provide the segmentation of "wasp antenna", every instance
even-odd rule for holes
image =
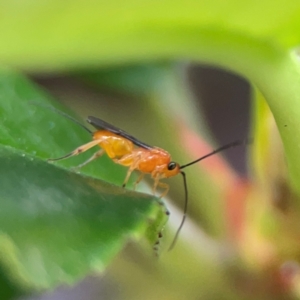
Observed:
[[[77,120],[69,115],[51,106],[46,105],[41,103],[33,102],[29,102],[29,104],[43,107],[44,108],[48,109],[68,119],[82,127],[84,129],[91,134],[93,134],[93,132],[88,128]]]
[[[186,174],[183,172],[179,172],[182,174],[183,178],[185,193],[185,202],[183,215],[182,220],[178,228],[174,238],[168,250],[169,251],[171,251],[174,247],[176,243],[180,232],[185,222],[186,217],[187,213],[188,203],[188,191],[187,187]]]
[[[247,145],[252,143],[253,141],[253,139],[251,137],[250,139],[240,140],[235,141],[231,143],[225,145],[203,156],[196,160],[184,165],[180,166],[180,169],[182,169],[194,164],[206,158],[224,150],[238,146]]]

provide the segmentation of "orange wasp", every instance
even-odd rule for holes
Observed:
[[[52,107],[47,107],[50,109],[78,124],[92,135],[93,141],[87,143],[81,146],[64,156],[57,158],[48,159],[48,161],[56,161],[68,158],[84,152],[95,146],[102,148],[94,154],[86,161],[76,168],[80,168],[106,153],[115,163],[128,167],[128,171],[122,186],[125,187],[133,171],[139,171],[140,175],[136,181],[134,187],[141,181],[146,173],[150,174],[154,181],[153,190],[154,195],[158,186],[164,189],[159,198],[165,197],[169,190],[169,186],[159,180],[171,177],[180,173],[183,177],[185,193],[185,200],[183,217],[169,250],[173,248],[176,242],[181,229],[183,226],[186,218],[188,203],[188,192],[186,174],[181,170],[206,158],[226,149],[244,144],[248,144],[246,140],[242,141],[236,141],[221,147],[191,162],[184,165],[180,165],[176,162],[172,161],[171,156],[168,152],[160,148],[151,146],[137,139],[126,132],[98,118],[91,116],[87,117],[87,122],[97,129],[92,131],[75,119],[68,115]]]

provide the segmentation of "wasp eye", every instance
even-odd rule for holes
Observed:
[[[178,163],[172,162],[169,163],[167,168],[169,169],[167,170],[174,170],[176,168],[177,164]]]

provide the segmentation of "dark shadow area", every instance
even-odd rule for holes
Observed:
[[[224,145],[234,140],[247,138],[249,133],[250,107],[250,86],[245,80],[238,76],[219,69],[200,66],[195,66],[190,67],[189,75],[192,91],[197,95],[200,102],[207,120],[208,126],[214,134],[219,145]],[[235,169],[242,174],[246,174],[246,162],[245,158],[247,149],[244,147],[238,147],[230,151],[225,151],[221,154],[226,156]]]

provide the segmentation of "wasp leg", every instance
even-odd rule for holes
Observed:
[[[164,189],[165,189],[161,194],[159,197],[160,199],[167,195],[167,194],[169,190],[169,185],[165,183],[159,181],[159,177],[157,177],[154,179],[153,194],[155,195],[157,187],[158,186]]]
[[[141,173],[139,177],[134,184],[134,190],[136,190],[136,188],[139,183],[143,178],[145,174],[143,173]]]
[[[102,150],[100,150],[95,153],[87,160],[81,164],[73,168],[74,171],[78,171],[80,169],[94,160],[100,157],[104,154],[104,150],[100,149]]]
[[[166,215],[169,216],[170,214],[170,213],[165,206],[162,200],[160,199],[162,198],[167,195],[167,194],[169,190],[169,185],[165,183],[160,182],[159,179],[160,179],[159,176],[156,176],[154,179],[153,194],[155,195],[157,187],[158,186],[164,188],[165,190],[159,197],[159,199],[158,204],[163,208]]]
[[[158,186],[163,188],[165,189],[161,195],[160,194],[159,198],[163,198],[164,197],[168,194],[169,190],[169,185],[165,183],[160,182],[159,181]]]
[[[128,170],[124,181],[122,187],[124,188],[126,185],[129,179],[132,172],[136,169],[137,169],[139,163],[141,159],[141,155],[140,154],[132,153],[127,155],[126,155],[119,159],[115,159],[114,161],[122,165],[122,162],[124,162],[128,160],[132,159],[133,161],[130,166]]]
[[[68,154],[64,156],[57,158],[51,158],[47,160],[49,161],[56,161],[65,159],[79,154],[84,152],[97,145],[103,140],[101,139],[97,139],[99,140],[95,140],[81,146],[77,148]]]

